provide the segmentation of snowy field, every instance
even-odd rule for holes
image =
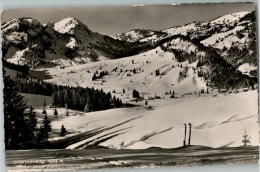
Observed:
[[[151,147],[174,148],[182,146],[184,134],[184,123],[192,123],[192,128],[191,145],[201,145],[215,148],[222,147],[236,147],[242,145],[242,140],[245,130],[250,137],[251,145],[258,145],[258,120],[257,91],[249,91],[240,93],[222,94],[215,96],[208,94],[203,94],[199,97],[198,95],[189,95],[179,98],[169,99],[150,100],[148,106],[142,105],[145,102],[139,102],[140,106],[136,107],[122,108],[87,113],[70,110],[69,116],[65,116],[65,108],[58,108],[59,118],[52,118],[52,128],[56,131],[60,130],[62,123],[71,134],[64,137],[68,137],[103,127],[109,128],[95,135],[69,145],[66,149],[83,149],[88,146],[93,145],[100,140],[114,136],[99,144],[102,146],[119,149],[143,149]],[[53,109],[47,108],[47,113],[53,116]],[[55,136],[49,140],[58,140],[63,138]],[[41,113],[41,109],[36,109],[37,113]]]

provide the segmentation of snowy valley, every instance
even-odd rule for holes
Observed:
[[[35,19],[29,18],[14,19],[2,24],[3,42],[3,59],[9,66],[4,66],[7,74],[15,80],[20,73],[19,66],[26,66],[30,68],[28,76],[31,82],[53,84],[71,87],[93,88],[112,95],[121,100],[126,106],[95,111],[87,111],[72,109],[65,107],[66,102],[59,106],[53,104],[54,95],[38,95],[34,93],[22,92],[28,105],[33,105],[36,112],[38,121],[42,122],[44,116],[42,112],[44,108],[51,119],[52,130],[49,141],[55,145],[64,144],[57,148],[71,149],[87,149],[92,146],[101,146],[113,149],[145,149],[153,147],[168,148],[177,148],[183,146],[184,128],[184,123],[192,123],[192,129],[191,144],[215,148],[224,147],[238,147],[243,145],[242,141],[245,130],[249,135],[252,146],[258,146],[258,113],[257,66],[255,28],[255,12],[243,11],[223,16],[207,22],[194,22],[181,26],[177,26],[159,31],[137,29],[110,37],[91,31],[85,24],[74,18],[67,18],[55,23],[42,24]],[[62,125],[64,125],[68,133],[63,136],[59,136],[59,132]],[[133,96],[133,90],[138,91],[138,96]],[[52,116],[56,108],[58,115]]]

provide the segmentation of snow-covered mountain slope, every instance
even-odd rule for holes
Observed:
[[[238,22],[244,17],[249,14],[251,13],[247,11],[242,11],[240,12],[234,13],[222,16],[208,22],[194,22],[186,24],[182,26],[176,26],[160,31],[142,30],[138,29],[130,31],[125,33],[119,34],[116,35],[115,38],[132,42],[139,41],[146,41],[155,42],[166,38],[172,36],[177,35],[181,35],[189,37],[191,39],[199,40],[204,39],[212,34],[221,32],[225,32],[237,25]]]
[[[108,36],[96,33],[89,30],[87,26],[77,19],[69,17],[55,23],[48,23],[43,25],[36,20],[31,18],[24,18],[14,19],[2,25],[3,39],[3,57],[12,63],[29,65],[31,67],[36,67],[40,64],[49,63],[53,65],[65,65],[68,63],[84,63],[106,58],[113,59],[133,55],[144,49],[146,45],[141,43],[128,43],[130,42],[116,40]],[[27,49],[31,50],[29,54],[22,53]],[[60,62],[66,62],[64,64]]]
[[[173,50],[180,51],[184,52],[188,54],[195,53],[195,52],[197,53],[198,51],[198,54],[194,56],[198,56],[199,52],[199,49],[197,45],[192,42],[188,40],[183,39],[180,37],[181,38],[177,38],[172,40],[168,42],[163,44],[162,47],[164,47],[168,50]],[[200,53],[202,53],[201,51]]]
[[[16,33],[15,31],[19,32],[24,31],[32,36],[37,36],[40,31],[41,33],[42,27],[41,23],[36,20],[32,18],[26,17],[22,17],[24,18],[14,19],[13,19],[7,22],[2,24],[1,29],[2,32],[5,33],[12,33],[12,32]],[[9,41],[12,41],[10,38]],[[26,27],[26,31],[25,29],[24,27]]]
[[[68,17],[70,18],[66,18],[54,24],[54,25],[53,29],[58,32],[64,34],[69,34],[74,35],[75,33],[78,29],[80,30],[82,29],[78,27],[82,27],[88,32],[90,32],[88,28],[82,23],[78,20],[74,18]]]
[[[254,13],[250,13],[246,15],[238,21],[237,21],[233,28],[225,32],[222,32],[214,34],[206,39],[205,39],[200,42],[206,46],[207,46],[216,48],[223,58],[228,62],[234,66],[237,67],[246,63],[248,63],[253,66],[257,67],[256,48],[256,37],[255,32],[256,34],[255,18]]]
[[[250,13],[247,11],[242,11],[240,12],[234,13],[222,16],[217,18],[210,22],[212,24],[223,24],[230,25],[232,23],[238,22],[241,18]]]
[[[238,32],[243,30],[246,27],[240,26],[238,26],[233,29],[226,32],[223,32],[215,34],[208,38],[202,41],[203,44],[207,46],[213,46],[219,49],[223,49],[225,46],[225,49],[229,49],[232,45],[232,41],[235,41],[236,38],[238,42],[240,41],[241,43],[241,48],[242,48],[244,43],[245,43],[246,38],[241,40],[238,39],[238,38],[231,37],[232,34],[232,36]],[[221,38],[223,41],[220,42]]]
[[[187,24],[183,26],[179,26],[167,29],[162,32],[164,32],[168,33],[170,35],[176,35],[180,34],[188,37],[192,40],[203,40],[212,35],[218,33],[226,32],[235,27],[242,18],[249,14],[249,12],[241,11],[243,12],[239,12],[226,15],[220,17],[213,20],[209,22],[193,22],[189,24]]]
[[[221,94],[215,97],[208,94],[201,97],[196,95],[186,96],[182,98],[172,99],[150,100],[149,105],[153,106],[150,110],[143,107],[127,108],[113,109],[104,111],[87,113],[82,113],[71,111],[68,118],[64,113],[64,109],[58,109],[60,115],[59,119],[53,121],[51,124],[54,130],[59,130],[62,124],[73,134],[82,133],[105,126],[109,128],[94,136],[86,138],[78,142],[73,143],[66,148],[71,149],[83,149],[90,145],[97,144],[111,148],[124,149],[144,149],[150,147],[156,147],[171,148],[183,146],[184,128],[184,123],[192,122],[192,128],[191,145],[202,145],[212,147],[233,147],[242,145],[242,140],[245,128],[250,137],[251,145],[258,145],[258,129],[257,118],[258,114],[257,95],[257,90],[235,94],[231,94],[225,95]],[[56,137],[50,140],[57,140],[62,138]],[[54,111],[50,109],[48,111],[50,115]],[[39,113],[42,111],[39,108]]]
[[[180,34],[184,36],[186,36],[190,33],[192,33],[198,31],[200,27],[200,23],[196,22],[192,22],[194,23],[190,23],[183,26],[178,26],[167,29],[162,32],[164,32],[171,36],[175,35],[179,35]]]
[[[129,41],[128,42],[144,41],[145,38],[152,37],[155,35],[162,35],[163,33],[159,31],[148,30],[142,29],[135,29],[131,31],[125,33],[117,34],[114,36],[112,37],[119,40]]]
[[[48,74],[53,78],[46,81],[58,84],[86,87],[92,87],[116,93],[115,95],[126,101],[132,98],[132,91],[136,89],[146,98],[158,96],[162,97],[166,94],[173,91],[179,94],[199,93],[203,88],[204,91],[215,88],[227,88],[231,89],[245,87],[253,87],[256,83],[256,79],[250,77],[242,71],[237,70],[218,56],[217,55],[211,56],[214,52],[212,51],[207,52],[201,48],[202,44],[196,45],[190,41],[180,38],[175,38],[171,42],[165,43],[161,46],[134,56],[119,59],[98,61],[86,64],[62,68],[58,67],[50,68],[42,67],[37,70],[47,70]],[[100,77],[98,76],[103,72],[107,72],[107,75]],[[127,94],[122,94],[124,88]],[[94,75],[98,77],[97,79],[93,80]]]
[[[236,68],[244,63],[248,63],[253,66],[257,66],[256,49],[256,39],[255,32],[256,34],[255,21],[255,12],[242,11],[240,12],[234,13],[222,16],[208,22],[194,22],[181,26],[176,26],[151,35],[147,34],[148,35],[135,36],[140,35],[138,31],[133,30],[133,31],[122,34],[120,39],[124,39],[124,35],[126,35],[130,38],[136,37],[139,39],[131,39],[131,41],[137,40],[140,42],[146,42],[152,45],[159,45],[167,43],[174,42],[176,38],[179,39],[178,37],[184,37],[188,40],[192,41],[193,44],[201,43],[207,47],[216,49],[221,56],[230,64]],[[251,72],[256,73],[255,70]]]
[[[54,78],[46,81],[64,85],[71,85],[76,86],[101,88],[106,91],[111,91],[115,90],[117,96],[126,99],[126,97],[132,98],[132,93],[133,89],[138,90],[145,98],[157,96],[165,96],[166,92],[174,91],[179,94],[199,92],[203,88],[206,92],[206,84],[202,77],[198,77],[196,67],[196,61],[190,64],[186,61],[178,62],[172,53],[163,51],[160,47],[156,48],[140,54],[120,59],[110,60],[105,60],[97,62],[74,66],[61,69],[59,67],[48,69],[48,73]],[[99,73],[102,71],[108,71],[108,75],[93,81],[92,77],[96,72]],[[122,89],[125,89],[127,94],[122,94]],[[158,70],[160,74],[156,75],[156,70]]]

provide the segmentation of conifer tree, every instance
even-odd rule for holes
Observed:
[[[133,98],[140,98],[139,92],[138,91],[134,89],[132,93],[133,94]]]
[[[24,101],[23,96],[19,94],[16,88],[14,83],[9,77],[5,76],[5,71],[4,74],[4,82],[5,86],[3,91],[4,95],[4,118],[5,140],[5,148],[8,149],[22,149],[27,148],[30,144],[31,140],[28,140],[33,133],[29,130],[28,119],[28,112],[26,115],[25,110],[27,107]]]
[[[94,72],[92,79],[92,81],[96,80],[97,78],[95,73]]]
[[[34,110],[32,106],[30,106],[28,116],[29,120],[28,121],[28,127],[30,128],[28,128],[30,132],[31,133],[29,138],[27,139],[31,140],[31,144],[34,145],[36,144],[36,139],[37,123],[36,112]]]
[[[43,108],[42,114],[47,114],[46,110],[47,109]]]
[[[65,136],[67,132],[66,129],[62,123],[60,135],[63,136]]]
[[[47,143],[49,137],[49,133],[52,129],[50,123],[51,123],[47,115],[48,114],[46,114],[40,127],[38,138],[39,142],[43,143]]]
[[[56,108],[54,110],[54,116],[58,116],[58,112]]]

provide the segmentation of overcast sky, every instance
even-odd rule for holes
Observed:
[[[255,4],[251,3],[221,3],[219,4],[193,4],[171,5],[143,6],[119,6],[97,7],[68,7],[60,9],[54,8],[21,9],[11,10],[7,10],[2,13],[2,22],[4,22],[17,17],[32,17],[38,20],[42,23],[51,22],[56,22],[67,17],[74,17],[80,20],[88,26],[92,31],[110,35],[117,33],[127,32],[127,31],[138,28],[145,29],[160,30],[174,26],[181,25],[195,21],[207,21],[226,14],[242,11],[251,11],[255,10]]]

